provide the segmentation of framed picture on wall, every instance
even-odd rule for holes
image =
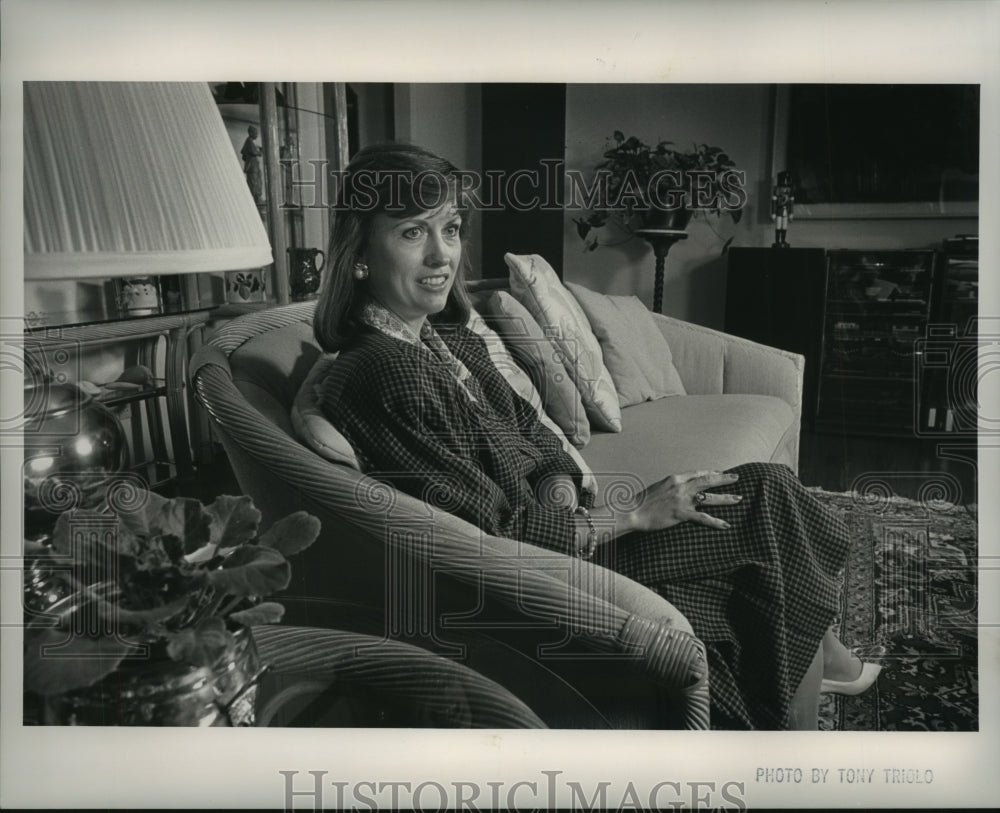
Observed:
[[[970,217],[978,216],[980,87],[975,84],[793,84],[776,86],[772,178],[784,169],[792,173],[795,192],[795,216],[799,218]]]

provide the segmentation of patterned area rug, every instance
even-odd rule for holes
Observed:
[[[941,501],[918,502],[897,497],[811,490],[818,498],[842,514],[851,529],[853,545],[844,576],[843,610],[839,633],[844,643],[863,657],[884,664],[877,686],[861,696],[821,695],[820,730],[881,731],[978,731],[977,608],[976,581],[977,551],[976,505],[957,506]]]

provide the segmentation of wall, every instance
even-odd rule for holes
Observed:
[[[663,313],[716,328],[722,327],[725,302],[725,259],[720,253],[723,244],[731,235],[735,246],[768,246],[774,238],[769,213],[772,129],[772,94],[771,85],[634,85],[568,85],[566,104],[566,168],[591,172],[601,158],[606,142],[616,129],[650,143],[670,139],[682,147],[695,141],[722,147],[747,174],[748,201],[741,223],[735,226],[727,219],[697,217],[688,228],[689,238],[673,246],[666,262]],[[834,248],[906,248],[937,247],[945,236],[979,232],[976,219],[923,219],[919,220],[793,220],[787,237],[792,246]],[[585,253],[572,220],[581,213],[568,210],[564,214],[564,278],[609,294],[635,294],[651,307],[652,303],[654,259],[649,245],[639,239]]]
[[[482,171],[481,93],[479,84],[435,83],[397,83],[395,87],[395,138],[422,146],[446,158],[463,170]],[[472,212],[469,255],[474,277],[478,277],[482,259],[482,252],[478,216]]]

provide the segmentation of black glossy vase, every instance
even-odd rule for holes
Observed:
[[[291,297],[295,301],[302,301],[315,298],[321,283],[321,274],[325,261],[325,255],[322,250],[313,248],[289,248],[289,280]]]

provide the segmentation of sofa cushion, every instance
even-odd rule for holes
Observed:
[[[532,315],[546,334],[561,351],[563,364],[580,392],[585,410],[593,428],[616,432],[621,431],[621,411],[613,380],[604,363],[600,345],[591,328],[586,316],[575,299],[561,282],[552,267],[539,255],[516,255],[509,253],[503,256],[510,272],[510,285],[512,294]]]
[[[583,309],[600,344],[604,361],[614,382],[620,405],[624,407],[668,396],[687,394],[673,362],[670,348],[645,305],[635,296],[615,296],[592,291],[582,286],[567,282],[566,286]]]
[[[534,408],[540,422],[558,437],[567,453],[573,458],[583,473],[582,488],[592,492],[596,490],[596,482],[585,461],[574,446],[578,444],[576,438],[569,436],[558,422],[548,413],[549,403],[555,390],[547,379],[541,378],[543,397],[529,375],[513,357],[507,345],[508,339],[504,338],[491,328],[483,317],[473,308],[466,326],[482,338],[494,365],[514,391]],[[524,335],[518,332],[524,329],[525,320],[519,320],[515,338],[510,344],[516,348],[524,343]],[[567,381],[569,388],[575,395],[578,415],[583,416],[583,409],[575,390]],[[584,424],[586,431],[586,441],[590,436],[589,425]],[[565,372],[559,367],[558,372],[565,379]],[[504,294],[511,303],[517,304],[512,298]],[[534,322],[525,312],[528,321]]]
[[[315,386],[326,377],[329,367],[336,361],[337,353],[320,355],[295,397],[291,411],[291,422],[298,439],[323,458],[360,470],[355,451],[345,437],[326,419],[319,406],[319,394]]]
[[[321,352],[313,337],[312,326],[307,322],[296,322],[276,329],[269,330],[241,342],[230,354],[229,362],[234,386],[242,393],[253,406],[290,436],[295,436],[290,417],[290,412],[295,394]]]
[[[296,322],[255,335],[242,343],[230,354],[230,364],[234,381],[237,385],[246,382],[270,394],[288,412],[291,408],[293,399],[301,384],[321,352],[315,340],[311,322]]]
[[[590,441],[591,429],[579,392],[563,366],[560,353],[524,306],[506,292],[496,291],[489,299],[484,310],[490,325],[502,336],[503,343],[526,373],[541,399],[544,411],[560,428],[575,447],[582,448]],[[520,388],[514,387],[520,394]]]
[[[623,429],[621,433],[595,433],[583,455],[596,475],[601,489],[598,500],[602,500],[608,486],[624,475],[627,483],[634,474],[646,487],[670,474],[698,470],[724,470],[746,462],[768,462],[777,457],[788,436],[794,432],[796,419],[791,407],[785,401],[772,396],[727,394],[723,395],[691,395],[642,403],[623,410]]]

